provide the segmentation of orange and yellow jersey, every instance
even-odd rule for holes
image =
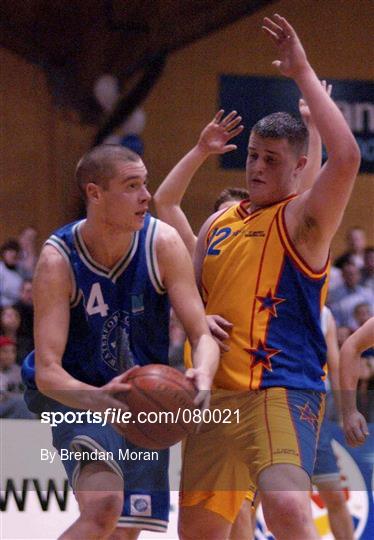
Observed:
[[[287,233],[284,216],[285,208],[294,195],[278,203],[258,210],[250,214],[247,210],[248,201],[244,201],[219,215],[208,230],[202,273],[202,291],[207,314],[219,314],[233,324],[229,341],[230,350],[222,355],[214,383],[214,387],[229,389],[260,389],[278,386],[290,388],[324,391],[323,375],[326,356],[326,346],[320,323],[320,313],[326,297],[328,263],[319,273],[312,271],[295,249]]]

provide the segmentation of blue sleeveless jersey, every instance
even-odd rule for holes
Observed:
[[[83,221],[75,222],[58,229],[45,243],[54,246],[70,265],[73,287],[70,312],[70,324],[66,348],[62,360],[62,367],[76,379],[94,386],[102,386],[118,375],[134,365],[145,365],[151,363],[168,364],[169,326],[169,301],[165,290],[161,282],[156,255],[155,242],[159,221],[147,214],[143,229],[134,233],[132,244],[128,251],[112,269],[108,269],[94,261],[87,250],[80,233],[80,227]],[[27,388],[36,390],[35,382],[34,353],[25,358],[23,369],[23,377]]]

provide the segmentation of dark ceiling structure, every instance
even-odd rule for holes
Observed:
[[[274,0],[2,0],[0,6],[0,45],[45,69],[56,103],[72,108],[79,112],[82,122],[100,124],[103,112],[92,94],[95,82],[102,74],[110,73],[119,79],[121,90],[121,96],[112,112],[100,125],[95,142],[99,142],[122,122],[144,99],[161,74],[170,53],[270,4]]]

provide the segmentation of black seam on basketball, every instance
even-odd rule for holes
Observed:
[[[125,382],[130,383],[136,381],[136,379],[152,377],[155,378],[161,378],[168,382],[170,382],[176,385],[187,394],[190,398],[194,398],[197,394],[197,390],[195,390],[195,395],[191,396],[188,390],[178,381],[162,374],[162,378],[159,373],[155,373],[137,374],[135,371],[134,377],[131,377]],[[136,385],[135,383],[136,388],[140,388]]]
[[[135,383],[134,385],[138,392],[145,398],[150,401],[154,404],[160,409],[165,412],[171,412],[164,408],[163,404],[158,401],[153,397],[149,394],[145,393],[141,387],[140,387]],[[172,425],[182,428],[182,431],[188,435],[191,432],[185,428],[185,424],[184,422],[180,423],[179,422],[175,423],[173,421]],[[149,374],[145,376],[149,377]],[[154,441],[155,439],[151,437]],[[148,437],[148,432],[147,435]],[[158,439],[157,440],[159,443]]]
[[[163,409],[162,403],[160,403],[156,400],[152,394],[148,394],[143,391],[143,389],[136,384],[136,378],[135,381],[134,385],[137,390],[145,397],[147,398],[151,398],[152,401],[161,408],[162,408],[163,411],[168,412],[167,409]],[[190,400],[191,398],[191,397],[187,390],[183,387],[179,385],[178,384],[178,389],[182,390],[186,395]],[[153,390],[149,391],[153,393]],[[149,377],[149,376],[150,375],[146,376]]]

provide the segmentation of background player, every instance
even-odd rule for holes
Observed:
[[[201,301],[195,285],[191,262],[183,242],[172,228],[152,218],[148,213],[149,194],[146,183],[147,171],[140,157],[123,147],[100,146],[87,153],[78,163],[76,177],[87,204],[87,219],[61,228],[46,241],[37,266],[34,285],[35,311],[35,367],[33,354],[26,359],[23,372],[28,389],[26,396],[31,408],[39,410],[44,407],[65,413],[73,409],[103,411],[110,407],[125,409],[124,404],[116,399],[116,393],[129,391],[124,372],[133,366],[156,362],[167,363],[168,338],[169,298],[193,345],[194,368],[188,373],[200,390],[208,390],[217,365],[218,349],[208,330]],[[113,452],[114,460],[81,462],[74,459],[63,462],[79,504],[80,518],[60,537],[64,540],[75,539],[136,538],[141,528],[161,531],[166,529],[169,503],[167,474],[168,451],[160,451],[158,462],[130,463],[117,459],[119,448],[132,447],[110,425],[103,427],[86,422],[75,424],[63,423],[53,429],[53,443],[59,451],[63,448],[74,450],[86,449]],[[143,507],[135,504],[140,494]],[[120,527],[113,536],[118,520]]]
[[[340,381],[342,397],[343,426],[347,443],[354,447],[358,446],[364,443],[369,433],[367,424],[365,418],[357,409],[357,384],[359,379],[360,363],[360,354],[370,348],[374,346],[374,317],[371,318],[346,339],[341,349],[340,360]]]
[[[352,517],[351,517],[347,506],[338,468],[335,456],[332,449],[331,442],[332,437],[327,420],[324,418],[322,422],[319,437],[315,464],[312,478],[326,507],[331,530],[336,540],[353,540],[354,534]],[[340,416],[341,407],[339,375],[339,350],[337,340],[336,324],[330,309],[324,306],[321,315],[321,326],[326,340],[327,350],[327,356],[328,378],[332,392],[334,396],[336,410]]]
[[[190,437],[186,445],[180,519],[181,538],[220,538],[229,536],[231,518],[238,512],[239,493],[233,493],[234,512],[227,503],[227,493],[219,488],[222,475],[233,467],[231,476],[258,486],[267,524],[278,539],[318,538],[312,520],[309,500],[310,478],[313,468],[319,419],[322,408],[322,367],[325,361],[325,347],[320,325],[320,308],[325,289],[330,241],[339,225],[357,173],[360,159],[358,147],[341,113],[322,88],[306,57],[295,31],[284,18],[276,15],[273,20],[265,18],[264,29],[277,46],[280,59],[274,63],[283,74],[295,80],[308,104],[317,127],[327,148],[328,158],[311,189],[296,197],[299,174],[306,162],[303,131],[285,114],[270,115],[254,125],[249,142],[246,172],[251,204],[213,216],[201,230],[196,251],[196,272],[203,291],[208,315],[217,313],[233,323],[229,342],[230,350],[223,354],[215,380],[215,387],[241,391],[256,390],[243,399],[243,410],[249,410],[237,430],[232,425],[229,435],[236,452],[224,453],[224,444],[213,453],[209,445],[223,435],[214,426],[204,434],[204,440]],[[193,481],[204,480],[204,470],[209,470],[216,484],[199,492],[192,490]],[[243,438],[241,432],[245,427],[248,438]],[[291,429],[285,438],[285,424]],[[243,456],[240,461],[232,455]],[[215,463],[208,459],[212,454]],[[241,485],[235,489],[246,489]]]

